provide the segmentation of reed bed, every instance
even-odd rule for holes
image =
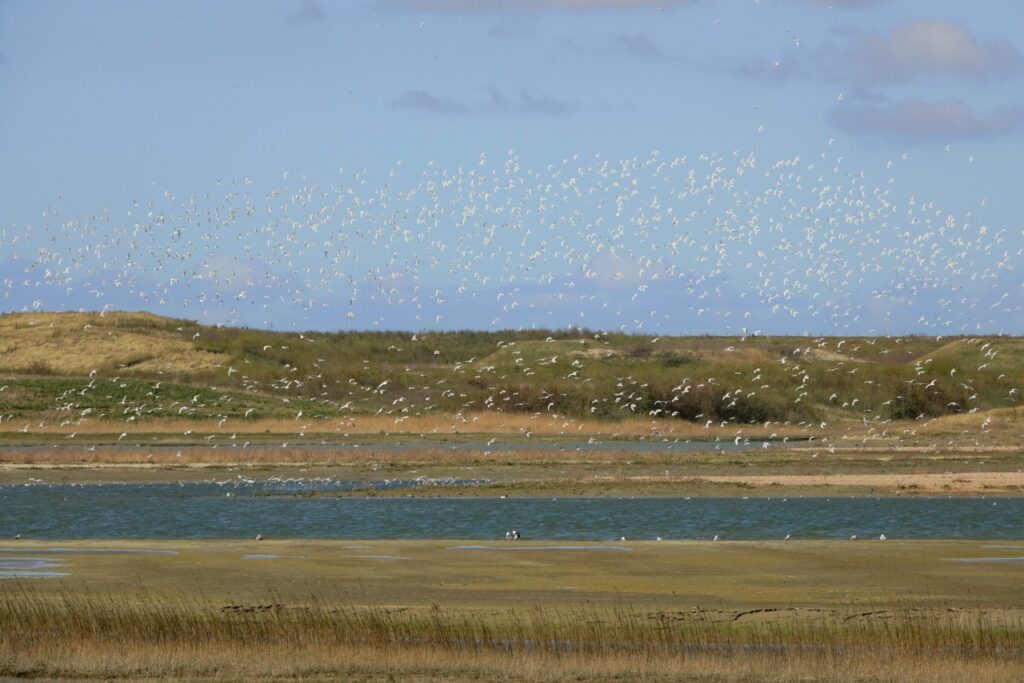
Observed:
[[[839,674],[860,669],[867,680],[957,680],[942,676],[948,671],[967,672],[977,681],[1014,680],[1008,675],[1024,666],[1024,622],[993,618],[981,610],[922,613],[912,609],[888,611],[885,620],[866,614],[853,618],[772,622],[716,619],[700,612],[677,614],[653,613],[627,608],[529,609],[479,612],[438,608],[420,609],[330,605],[312,596],[303,605],[285,604],[275,595],[258,604],[215,604],[192,598],[168,599],[146,595],[116,596],[85,593],[40,594],[26,588],[0,593],[0,675],[135,675],[184,677],[305,676],[361,667],[378,673],[415,667],[442,677],[474,672],[501,678],[541,678],[573,669],[583,680],[627,675],[651,679],[674,673],[717,672],[717,680],[847,680]]]

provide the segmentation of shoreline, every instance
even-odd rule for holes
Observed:
[[[640,497],[845,496],[868,497],[909,496],[1024,496],[1024,472],[995,470],[947,472],[915,472],[787,473],[753,474],[701,472],[681,470],[666,476],[643,472],[609,472],[614,463],[551,465],[444,465],[372,467],[364,465],[193,463],[177,465],[136,463],[22,464],[0,463],[0,485],[93,484],[154,484],[220,482],[240,478],[259,481],[280,479],[321,480],[327,479],[364,482],[367,486],[350,491],[282,493],[276,496],[359,497]],[[409,489],[373,489],[374,483],[394,479],[425,482]]]

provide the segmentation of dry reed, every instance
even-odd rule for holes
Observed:
[[[570,672],[585,680],[619,676],[652,680],[686,673],[715,676],[714,680],[845,680],[844,675],[854,671],[868,680],[950,680],[948,672],[970,673],[974,682],[1007,680],[1024,665],[1024,624],[991,619],[981,610],[923,616],[913,610],[896,611],[888,620],[867,618],[823,621],[764,622],[718,621],[698,612],[687,618],[628,609],[522,610],[483,613],[440,609],[414,610],[328,605],[313,597],[303,605],[284,605],[273,595],[261,604],[217,605],[193,599],[168,600],[142,594],[130,597],[71,592],[52,597],[17,588],[0,595],[0,676],[167,676],[171,677],[304,676],[344,672],[381,673],[414,671],[439,678],[462,676],[553,680]]]

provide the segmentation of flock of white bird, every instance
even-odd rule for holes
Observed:
[[[203,318],[208,306],[228,309],[233,319],[248,319],[259,309],[326,310],[357,328],[378,326],[389,309],[411,310],[424,329],[439,324],[450,311],[455,318],[475,299],[491,317],[466,326],[495,327],[521,314],[531,323],[552,326],[585,325],[592,310],[622,305],[613,315],[631,332],[707,319],[710,328],[757,335],[748,325],[763,321],[790,334],[816,324],[837,332],[872,333],[861,318],[872,307],[896,311],[911,328],[945,334],[992,328],[993,320],[1021,320],[1024,298],[1015,268],[1024,253],[1020,234],[945,211],[931,201],[899,197],[895,172],[902,160],[888,163],[884,182],[874,182],[864,170],[848,170],[830,144],[814,159],[789,158],[763,164],[754,154],[731,153],[665,158],[658,152],[620,160],[566,158],[537,170],[526,169],[514,151],[495,166],[483,155],[471,165],[450,170],[430,164],[414,173],[400,162],[379,185],[371,185],[368,172],[343,169],[326,185],[302,179],[298,186],[261,190],[252,178],[220,185],[220,192],[180,197],[168,189],[160,198],[132,202],[125,217],[108,209],[87,219],[64,218],[57,207],[46,208],[43,225],[0,227],[0,250],[22,271],[4,276],[0,291],[11,302],[46,291],[56,298],[23,304],[23,310],[61,310],[84,291],[105,312],[122,294],[148,309],[180,304],[186,317]],[[767,389],[758,370],[727,387],[715,378],[683,378],[676,397],[713,385],[733,403]],[[806,395],[810,378],[799,359],[813,353],[846,354],[845,341],[817,339],[795,350],[786,371],[798,382],[795,403]],[[258,386],[232,365],[226,377],[251,390],[284,390],[323,378],[319,359],[310,378],[299,378],[291,366],[270,386]],[[914,368],[926,392],[940,380],[964,388],[967,405],[953,407],[976,413],[977,392],[968,376],[933,377],[924,359]],[[635,398],[645,385],[624,376],[609,401],[635,411]],[[387,379],[376,386],[353,387],[352,400],[334,407],[343,414],[355,403],[390,390]],[[980,365],[969,374],[984,373],[997,352],[991,341],[978,340]],[[402,421],[414,410],[401,395],[386,412]],[[836,407],[861,409],[858,398],[829,397]],[[1016,405],[1020,388],[1008,385],[1001,406]],[[478,408],[494,408],[510,397],[502,390]],[[187,417],[195,411],[199,395],[175,408]],[[455,364],[454,372],[487,373],[468,362]],[[667,404],[649,411],[653,418],[675,415]],[[584,362],[577,357],[566,377],[578,379]],[[837,354],[835,371],[857,373]],[[75,402],[71,388],[57,402]],[[371,311],[372,317],[357,319],[357,311]],[[569,316],[551,318],[555,308]]]
[[[178,305],[185,317],[227,322],[278,321],[280,312],[297,310],[342,327],[388,327],[387,311],[399,311],[406,328],[444,327],[449,319],[465,327],[465,310],[487,312],[476,327],[585,325],[612,320],[627,331],[703,330],[752,334],[769,325],[774,333],[806,331],[879,334],[877,312],[895,328],[938,334],[995,333],[1024,315],[1024,283],[1015,272],[1024,254],[1021,227],[988,226],[969,212],[956,216],[929,199],[901,196],[895,174],[904,158],[888,162],[882,178],[847,166],[830,144],[818,157],[761,161],[756,155],[736,152],[665,158],[658,152],[619,160],[573,156],[532,171],[512,152],[494,166],[483,156],[466,166],[447,170],[431,163],[413,172],[400,163],[375,185],[367,171],[340,170],[332,180],[291,183],[286,173],[276,189],[249,179],[219,184],[215,191],[181,195],[167,189],[160,197],[131,202],[126,213],[108,209],[86,218],[64,217],[59,206],[47,207],[41,225],[0,225],[0,252],[7,255],[0,296],[14,310],[67,310],[92,300],[94,309],[147,308],[163,312]]]
[[[451,170],[430,162],[417,171],[400,162],[375,183],[369,172],[340,169],[334,178],[294,182],[286,172],[277,187],[250,179],[219,183],[215,190],[181,195],[169,189],[150,199],[130,201],[126,212],[108,208],[86,218],[62,215],[59,201],[45,209],[40,225],[0,225],[0,252],[8,256],[0,297],[12,310],[143,308],[211,322],[363,328],[586,326],[644,332],[737,332],[767,328],[773,333],[998,333],[1021,320],[1024,283],[1014,271],[1024,253],[1021,226],[991,226],[968,210],[957,216],[930,199],[904,195],[896,174],[907,155],[874,172],[851,168],[830,142],[818,156],[763,161],[753,153],[711,153],[667,158],[658,152],[617,160],[576,155],[530,170],[512,150],[496,165],[485,157]]]

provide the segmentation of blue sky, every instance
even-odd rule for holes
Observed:
[[[1016,268],[1024,241],[1017,197],[1024,136],[1024,45],[1014,28],[1024,25],[1024,5],[1013,3],[769,0],[724,3],[633,0],[398,0],[258,2],[6,2],[0,3],[0,303],[2,309],[140,308],[213,322],[300,328],[563,327],[570,324],[643,331],[732,333],[744,328],[810,334],[999,332],[1024,333],[1024,280]],[[616,215],[587,195],[551,203],[538,230],[527,219],[485,235],[508,215],[489,213],[467,174],[442,193],[445,205],[472,214],[461,226],[455,213],[431,228],[410,220],[404,242],[373,231],[422,207],[424,177],[437,174],[503,169],[512,149],[519,170],[508,175],[555,187],[575,174],[580,185],[596,180],[601,164],[637,158],[638,200]],[[693,169],[701,180],[716,175],[716,158],[731,179],[714,197],[671,197]],[[805,184],[788,186],[775,207],[754,199],[778,183],[767,171],[776,161],[793,160]],[[249,203],[250,213],[211,233],[187,215],[198,215]],[[862,219],[844,233],[853,209],[836,208],[854,180],[866,187]],[[661,214],[694,215],[689,246],[674,254],[661,236],[686,232]],[[337,198],[359,196],[363,207],[384,187],[377,205],[346,223]],[[809,238],[799,206],[817,207],[822,227]],[[754,158],[756,171],[737,175],[737,159]],[[520,182],[514,202],[537,207]],[[658,162],[686,158],[670,173],[657,171]],[[654,213],[664,218],[656,234],[643,228]],[[282,212],[277,196],[303,195]],[[172,265],[154,252],[186,254]],[[322,226],[309,217],[328,204]],[[746,212],[740,234],[727,226]],[[827,186],[831,204],[812,191]],[[870,209],[893,205],[885,217]],[[770,256],[792,249],[792,260]]]

